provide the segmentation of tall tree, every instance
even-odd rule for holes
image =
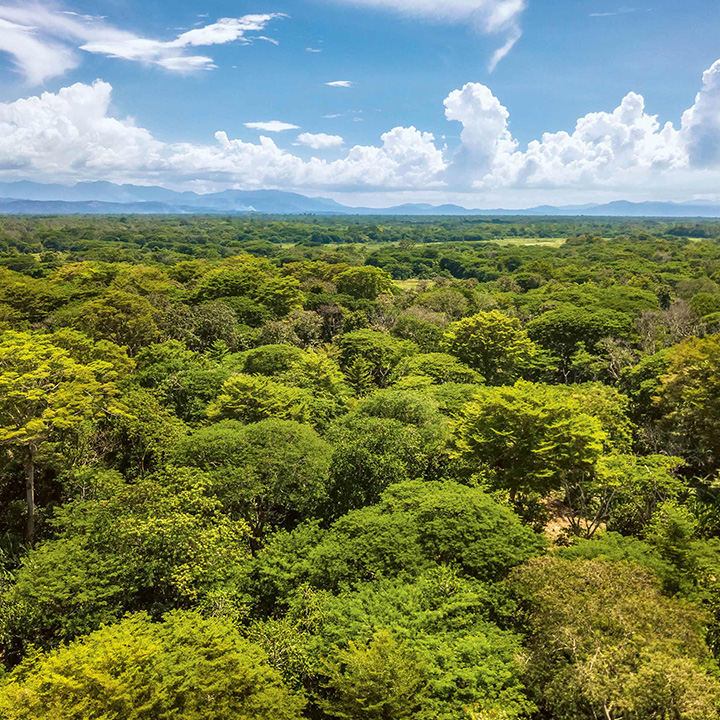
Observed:
[[[116,373],[113,363],[99,360],[84,364],[74,359],[68,350],[54,345],[49,337],[37,334],[10,331],[5,333],[0,341],[0,443],[25,470],[27,510],[26,540],[32,544],[35,534],[35,477],[43,448],[47,443],[75,436],[88,424],[105,414],[122,412],[121,404],[117,400],[118,392],[114,382]]]

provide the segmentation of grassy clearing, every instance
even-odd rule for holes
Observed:
[[[519,246],[536,246],[559,247],[563,245],[567,239],[566,237],[543,238],[535,237],[508,237],[506,238],[499,238],[491,240],[491,242],[501,245],[508,246],[512,245]]]

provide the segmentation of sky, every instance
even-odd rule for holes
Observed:
[[[111,0],[4,3],[0,0],[0,181],[64,182],[104,180],[209,192],[229,188],[271,188],[333,198],[348,205],[383,206],[407,202],[456,203],[475,208],[517,208],[545,204],[568,205],[625,200],[720,201],[720,2],[716,0],[661,0],[628,5],[616,0],[187,0]]]

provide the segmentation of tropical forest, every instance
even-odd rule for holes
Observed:
[[[0,219],[0,719],[17,720],[719,720],[720,707],[720,221],[565,217],[252,216],[5,216]]]

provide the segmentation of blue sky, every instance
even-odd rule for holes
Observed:
[[[0,178],[67,182],[104,179],[210,190],[231,187],[275,187],[376,205],[406,200],[455,201],[478,207],[602,201],[610,199],[720,199],[720,72],[720,2],[667,0],[628,5],[609,0],[324,0],[205,2],[98,1],[0,5],[0,156]],[[508,51],[491,71],[490,64],[503,46]],[[277,132],[270,120],[297,127]],[[346,80],[350,87],[328,86]]]

